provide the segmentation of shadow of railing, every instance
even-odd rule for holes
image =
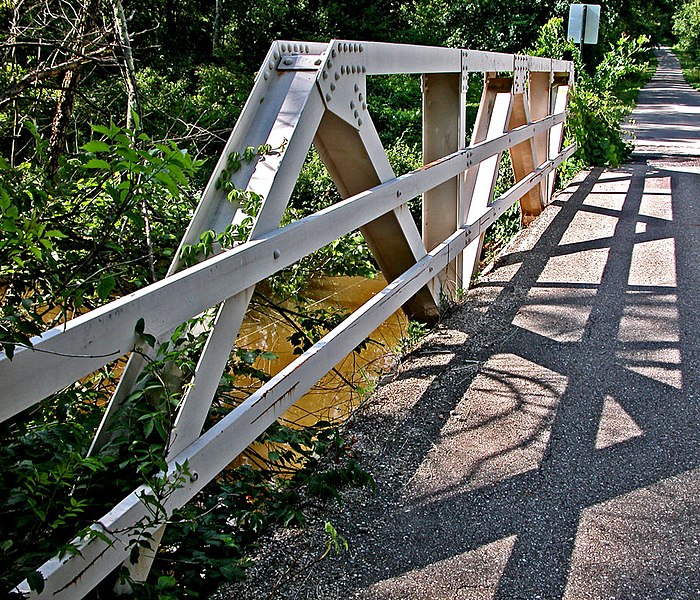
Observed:
[[[451,579],[463,578],[476,597],[523,598],[581,597],[575,590],[596,598],[596,588],[580,587],[598,577],[621,576],[634,567],[633,549],[645,544],[636,525],[620,529],[617,520],[609,529],[630,538],[615,540],[617,555],[626,556],[630,564],[609,564],[586,545],[595,527],[607,528],[602,505],[619,519],[639,517],[638,507],[629,508],[627,496],[650,491],[651,487],[666,481],[663,519],[672,519],[677,527],[695,526],[683,543],[661,538],[647,555],[661,560],[629,578],[626,595],[682,594],[700,583],[700,575],[686,567],[697,560],[698,519],[688,516],[687,491],[666,482],[700,468],[700,343],[697,337],[700,239],[689,191],[700,185],[700,176],[639,164],[623,168],[603,182],[629,183],[621,211],[585,204],[604,171],[593,170],[566,202],[558,202],[558,213],[530,251],[506,255],[481,290],[500,287],[497,296],[467,304],[446,325],[468,341],[452,345],[439,341],[439,349],[453,353],[450,360],[439,365],[407,364],[392,385],[398,388],[413,379],[432,379],[402,422],[396,423],[383,449],[385,457],[403,450],[409,435],[411,455],[402,458],[403,469],[412,474],[409,484],[386,480],[386,505],[404,506],[378,529],[366,553],[373,558],[354,588],[362,595],[396,597],[382,582],[422,578],[421,572],[449,562]],[[478,431],[510,416],[505,411],[459,425],[459,416],[475,387],[489,381],[496,386],[510,386],[511,416],[531,406],[533,385],[555,398],[536,409],[536,422],[527,433],[500,440],[491,448],[482,448],[480,458],[464,458],[465,447],[479,442]],[[561,291],[578,291],[588,313],[579,335],[564,327],[558,340],[520,326],[522,312],[533,306],[532,292],[547,288],[548,294],[535,296],[536,308],[555,307],[572,299]],[[630,281],[636,249],[641,244],[671,239],[675,246],[675,286],[638,284]],[[541,277],[551,258],[589,250],[607,251],[598,283],[541,282]],[[617,217],[614,236],[573,243],[561,243],[575,216],[585,211]],[[597,439],[606,404],[612,398],[642,432],[600,448]],[[673,220],[645,215],[641,204],[658,194],[648,182],[669,177]],[[522,465],[499,466],[483,481],[474,475],[486,465],[531,448],[538,443],[536,464],[532,464],[532,452]],[[463,559],[466,553],[484,549],[500,541],[503,563],[485,561],[476,569]],[[488,362],[505,355],[534,366],[531,378],[522,370],[515,376],[492,368]],[[468,408],[493,401],[493,393],[482,389],[478,401],[472,398]],[[432,478],[420,472],[444,466],[451,458],[457,463]],[[649,505],[644,516],[652,530],[659,525]],[[502,267],[518,268],[511,278],[497,279]],[[554,374],[553,385],[536,381],[543,371]],[[456,425],[448,426],[434,415],[451,413]],[[594,528],[581,526],[583,518],[598,520]],[[639,328],[647,330],[645,339],[639,339]],[[669,304],[678,317],[669,319]],[[642,322],[633,321],[639,313],[646,316]],[[400,553],[395,541],[403,539]]]

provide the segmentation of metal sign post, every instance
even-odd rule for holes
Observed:
[[[579,44],[579,48],[582,53],[583,48],[583,44],[596,44],[598,41],[598,35],[601,9],[601,5],[587,4],[570,4],[567,39],[571,39],[574,43]]]

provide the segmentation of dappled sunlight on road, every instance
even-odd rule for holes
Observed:
[[[516,245],[482,284],[492,307],[474,319],[457,315],[449,325],[466,333],[468,341],[487,323],[489,310],[504,318],[500,304],[510,307],[510,324],[490,343],[457,349],[443,373],[426,388],[415,408],[433,394],[441,394],[451,416],[422,447],[426,450],[397,499],[400,514],[381,529],[380,537],[413,540],[409,556],[396,561],[382,551],[379,563],[396,565],[385,573],[377,572],[357,594],[363,598],[429,597],[416,592],[415,582],[424,577],[440,580],[448,572],[453,581],[444,589],[431,589],[434,598],[609,598],[632,593],[650,597],[692,587],[698,580],[686,570],[700,560],[700,523],[693,515],[700,512],[700,404],[696,386],[700,342],[697,338],[700,235],[682,220],[688,211],[688,190],[700,189],[700,175],[639,162],[616,171],[592,171],[568,200],[550,208],[547,230],[532,246]],[[478,366],[461,371],[456,364],[471,352]],[[485,555],[493,562],[475,569]],[[410,378],[410,362],[401,377]]]

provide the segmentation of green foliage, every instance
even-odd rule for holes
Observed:
[[[548,0],[514,0],[509,2],[467,0],[450,3],[450,14],[448,20],[448,43],[452,46],[509,52],[517,52],[528,46],[537,35],[539,28],[554,12],[561,14],[562,8],[561,3]]]
[[[347,540],[338,534],[336,529],[331,523],[327,521],[324,526],[324,530],[327,535],[326,548],[321,558],[325,558],[331,551],[336,555],[340,555],[343,551],[347,551],[349,548]]]
[[[625,115],[612,97],[601,96],[596,90],[582,86],[577,88],[572,92],[570,102],[570,116],[567,122],[567,132],[579,145],[578,156],[585,165],[619,166],[629,155],[631,150],[630,144],[624,140],[619,120]]]
[[[623,3],[612,3],[603,5],[603,40],[604,44],[615,43],[623,33],[633,38],[642,35],[648,38],[654,46],[660,43],[668,43],[672,37],[671,33],[673,21],[669,17],[675,12],[680,0],[628,0]]]
[[[678,37],[678,48],[682,51],[688,53],[697,60],[700,59],[700,0],[685,0],[678,8],[673,17],[673,33]]]
[[[172,72],[147,66],[137,71],[137,79],[142,99],[143,120],[150,130],[170,139],[179,139],[188,146],[193,155],[207,159],[207,168],[202,169],[202,175],[208,176],[216,155],[222,147],[228,131],[237,118],[253,84],[253,69],[243,71],[222,65],[205,63],[197,66],[190,73]],[[198,185],[203,185],[206,180],[196,179]]]
[[[689,85],[693,86],[696,90],[700,90],[700,64],[697,59],[692,56],[687,52],[676,49],[676,54],[681,65],[684,76]]]
[[[3,424],[1,449],[4,468],[0,478],[0,494],[4,513],[0,525],[0,537],[6,550],[0,557],[1,570],[0,590],[6,592],[24,577],[31,576],[33,569],[55,553],[64,554],[77,552],[76,546],[65,543],[86,524],[102,516],[113,505],[113,499],[133,487],[135,481],[151,478],[162,461],[161,455],[152,451],[153,440],[165,429],[160,421],[163,413],[149,413],[149,420],[159,422],[158,427],[150,427],[131,403],[122,412],[123,417],[142,424],[132,430],[133,437],[118,437],[106,452],[93,456],[85,457],[101,412],[99,406],[107,400],[104,385],[111,380],[112,374],[104,370],[90,378],[44,401],[29,419],[24,417]]]
[[[269,145],[261,145],[257,149],[250,147],[246,148],[243,153],[231,152],[227,157],[226,167],[222,170],[214,185],[216,189],[225,192],[228,200],[240,210],[239,216],[234,223],[227,225],[223,231],[218,233],[212,230],[206,230],[200,235],[199,243],[186,245],[181,248],[179,257],[185,267],[189,267],[219,251],[232,248],[248,240],[253,227],[254,220],[262,206],[263,198],[259,195],[251,191],[238,189],[231,179],[234,174],[239,171],[244,162],[248,164],[263,158],[274,151]],[[277,154],[280,149],[274,150]]]
[[[4,291],[0,337],[3,348],[11,353],[15,344],[30,345],[30,336],[83,310],[96,307],[117,294],[123,295],[163,275],[170,259],[171,248],[175,246],[194,205],[189,179],[197,169],[197,163],[173,143],[155,143],[146,134],[112,125],[108,127],[94,125],[93,130],[99,136],[83,145],[75,155],[61,160],[56,174],[49,173],[42,162],[46,143],[28,123],[35,136],[35,156],[14,167],[0,156],[0,224],[3,234],[0,240],[0,278]]]
[[[162,547],[156,558],[152,580],[159,582],[162,576],[175,577],[180,595],[186,596],[206,593],[222,583],[242,578],[247,561],[245,557],[246,549],[263,532],[273,524],[286,526],[304,525],[304,497],[300,490],[306,489],[309,494],[323,498],[337,497],[339,489],[349,485],[374,487],[374,480],[352,457],[352,442],[345,439],[336,428],[325,422],[319,422],[315,426],[298,429],[275,423],[258,441],[270,447],[267,460],[257,457],[257,467],[247,464],[225,471],[199,495],[199,500],[177,511],[171,519],[172,524],[167,528]],[[138,597],[157,597],[157,586],[150,582],[137,586]],[[342,539],[338,535],[335,540],[342,546]]]
[[[368,79],[367,91],[372,117],[375,122],[381,138],[386,147],[391,147],[399,140],[408,147],[420,147],[422,136],[420,78],[414,75],[389,75]]]
[[[576,81],[571,93],[567,123],[567,138],[578,143],[576,158],[586,165],[618,166],[628,158],[632,146],[625,139],[621,124],[623,118],[631,108],[620,100],[616,94],[626,81],[634,80],[636,90],[641,86],[648,71],[648,64],[640,60],[646,56],[648,38],[641,36],[635,39],[623,34],[603,56],[591,77],[583,67],[577,47],[564,38],[563,19],[556,18],[550,20],[542,29],[531,51],[535,55],[549,55],[558,59],[567,53],[574,57],[576,65]]]
[[[404,354],[412,350],[426,334],[428,330],[427,324],[412,320],[408,322],[406,333],[399,341],[396,349],[400,354]]]
[[[650,51],[648,47],[649,38],[643,35],[633,38],[623,33],[616,42],[610,44],[610,50],[604,54],[603,59],[596,67],[594,77],[596,88],[615,93],[619,88],[621,82],[627,79],[636,80],[645,77],[649,66],[646,60]]]

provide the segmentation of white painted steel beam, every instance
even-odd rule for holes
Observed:
[[[348,64],[359,66],[368,75],[451,73],[462,73],[462,49],[373,42],[362,42],[342,40],[333,40],[330,45],[330,52],[336,52],[331,58],[348,62],[348,57],[352,57]],[[510,72],[514,70],[514,55],[489,51],[465,50],[468,54],[466,64],[469,71],[476,72]],[[537,72],[549,72],[553,69],[558,72],[568,72],[571,68],[571,63],[566,61],[553,61],[547,58],[523,56],[531,63],[530,70]]]
[[[365,191],[380,182],[394,179],[394,174],[369,113],[363,114],[364,121],[359,127],[329,111],[324,117],[315,139],[315,146],[343,198]],[[401,202],[393,209],[364,224],[360,229],[385,278],[390,281],[425,255],[425,248],[419,232],[406,206]],[[430,322],[438,316],[439,295],[431,284],[410,300],[405,309],[412,317]]]
[[[536,142],[538,135],[510,147],[510,159],[515,179],[517,182],[534,170],[540,163],[537,153]],[[545,200],[542,185],[531,190],[520,199],[521,212],[523,224],[528,225],[536,216],[540,214],[545,204]],[[513,95],[513,105],[509,121],[509,129],[526,125],[531,122],[530,106],[525,93]]]
[[[572,146],[514,186],[500,198],[475,222],[458,230],[375,296],[319,341],[193,443],[169,461],[168,477],[174,479],[178,476],[178,465],[188,465],[189,475],[163,503],[168,515],[186,503],[222,470],[289,407],[380,324],[431,280],[438,271],[442,270],[520,197],[535,186],[566,157],[576,149]],[[128,550],[128,528],[150,516],[139,496],[149,491],[143,486],[123,500],[93,527],[112,541],[111,545],[99,536],[81,543],[81,554],[52,559],[39,569],[47,582],[41,595],[30,591],[25,581],[18,588],[29,598],[51,597],[57,600],[67,600],[84,596],[108,573],[126,558]],[[156,524],[150,530],[158,529]]]
[[[34,348],[18,348],[12,361],[0,352],[0,378],[3,382],[0,416],[1,422],[113,360],[129,352],[140,340],[133,327],[141,317],[145,320],[145,332],[160,336],[187,320],[231,297],[347,233],[359,228],[472,166],[543,130],[564,122],[566,114],[560,113],[452,154],[427,166],[360,193],[326,209],[236,248],[225,252],[70,321],[33,339]],[[36,377],[36,373],[46,373],[46,377]]]
[[[510,116],[513,97],[511,93],[512,80],[508,78],[498,78],[491,74],[487,74],[472,136],[472,146],[485,140],[498,139],[506,129]],[[484,212],[492,198],[497,178],[501,151],[474,165],[466,174],[462,192],[462,205],[460,209],[460,223],[468,223]],[[472,277],[477,268],[483,240],[483,235],[479,241],[467,248],[462,255],[462,271],[461,276],[462,284],[465,289],[470,286]]]
[[[554,87],[551,96],[551,113],[564,113],[567,107],[570,91],[570,85],[559,85]],[[564,138],[564,123],[563,122],[553,126],[548,132],[548,158],[556,157],[562,146]],[[556,172],[551,172],[547,179],[547,195],[549,201],[554,191]]]
[[[463,88],[462,73],[451,74],[425,74],[422,78],[422,100],[423,134],[422,143],[423,165],[431,162],[465,147],[466,143],[465,122],[466,92]],[[460,225],[458,216],[462,181],[462,173],[428,191],[423,195],[422,210],[422,229],[423,239],[426,249],[432,250]],[[456,263],[449,266],[441,276],[443,280],[442,290],[446,297],[453,298],[457,288],[461,287],[461,274],[457,273]]]

